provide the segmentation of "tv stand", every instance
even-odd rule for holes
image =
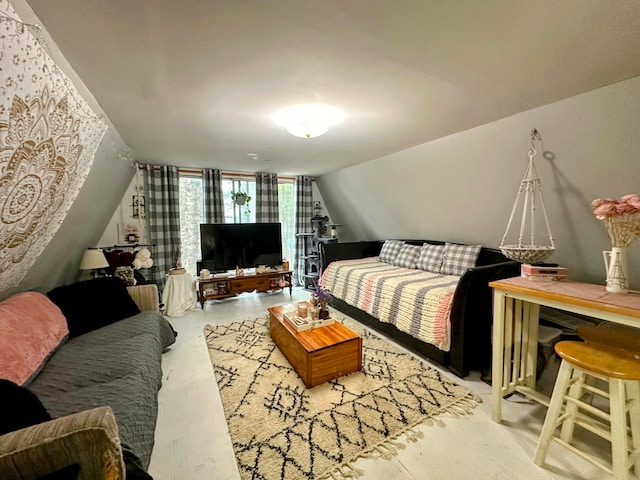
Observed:
[[[279,289],[289,288],[290,296],[292,293],[292,271],[288,270],[276,270],[262,273],[254,273],[241,275],[231,274],[217,274],[207,279],[202,279],[197,276],[197,287],[199,300],[202,307],[207,300],[222,299],[232,297],[238,294],[255,291],[262,292]]]

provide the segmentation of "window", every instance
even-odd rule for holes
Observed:
[[[197,275],[197,261],[201,259],[200,242],[200,230],[199,225],[205,221],[204,212],[204,206],[203,184],[201,176],[196,175],[180,174],[180,214],[181,236],[181,265],[192,275]],[[251,178],[241,178],[225,176],[222,182],[223,197],[225,214],[225,223],[255,223],[255,180]],[[295,184],[293,179],[278,181],[279,219],[282,225],[283,259],[288,259],[292,265],[295,252]],[[253,198],[247,205],[241,206],[235,205],[231,197],[231,191],[240,191],[245,192]]]
[[[288,259],[292,267],[293,261],[296,249],[296,239],[295,234],[296,225],[295,182],[292,180],[279,180],[278,187],[279,219],[282,225],[283,259]]]
[[[242,179],[227,177],[223,177],[222,184],[225,214],[225,223],[255,223],[255,215],[256,187],[254,179]],[[231,191],[238,192],[242,192],[246,193],[251,197],[251,201],[246,204],[241,206],[235,205],[231,196]]]

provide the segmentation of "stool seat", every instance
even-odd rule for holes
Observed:
[[[614,324],[606,323],[602,325],[587,324],[589,325],[580,325],[576,330],[577,335],[582,339],[590,343],[605,344],[619,348],[626,349],[640,354],[640,329],[632,327],[618,325]]]
[[[555,350],[561,358],[580,368],[608,377],[624,380],[640,380],[640,351],[636,352],[632,352],[628,350],[617,348],[602,344],[596,344],[588,342],[566,341],[560,341],[555,346]]]

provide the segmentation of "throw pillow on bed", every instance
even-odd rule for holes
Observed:
[[[420,254],[421,246],[404,244],[392,263],[394,265],[402,268],[415,269],[416,267],[416,263]]]
[[[386,240],[383,245],[379,255],[379,261],[392,264],[395,259],[399,253],[405,243],[404,241],[396,240]]]
[[[463,245],[446,242],[443,261],[440,273],[454,275],[462,275],[467,269],[475,267],[479,253],[481,249],[482,245]]]
[[[22,292],[9,297],[0,303],[0,377],[21,385],[26,385],[37,376],[48,360],[66,340],[69,332],[66,320],[63,314],[57,306],[43,294],[35,292]],[[0,394],[0,404],[3,398]]]
[[[441,267],[443,262],[445,246],[443,245],[436,245],[425,243],[420,249],[420,254],[416,264],[416,268],[434,273],[440,273]]]
[[[69,339],[105,326],[120,320],[134,315],[141,312],[129,294],[125,283],[119,277],[102,277],[55,288],[47,293],[48,297],[60,308],[67,320],[69,331]]]
[[[0,411],[0,435],[51,420],[51,416],[36,395],[29,390],[7,379],[0,379],[0,398],[2,398],[3,407]]]

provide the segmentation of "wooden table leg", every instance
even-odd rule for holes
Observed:
[[[493,323],[492,346],[492,417],[496,423],[501,423],[501,405],[502,399],[501,390],[503,382],[504,348],[503,340],[504,338],[506,298],[504,294],[498,290],[494,290],[493,303]]]

